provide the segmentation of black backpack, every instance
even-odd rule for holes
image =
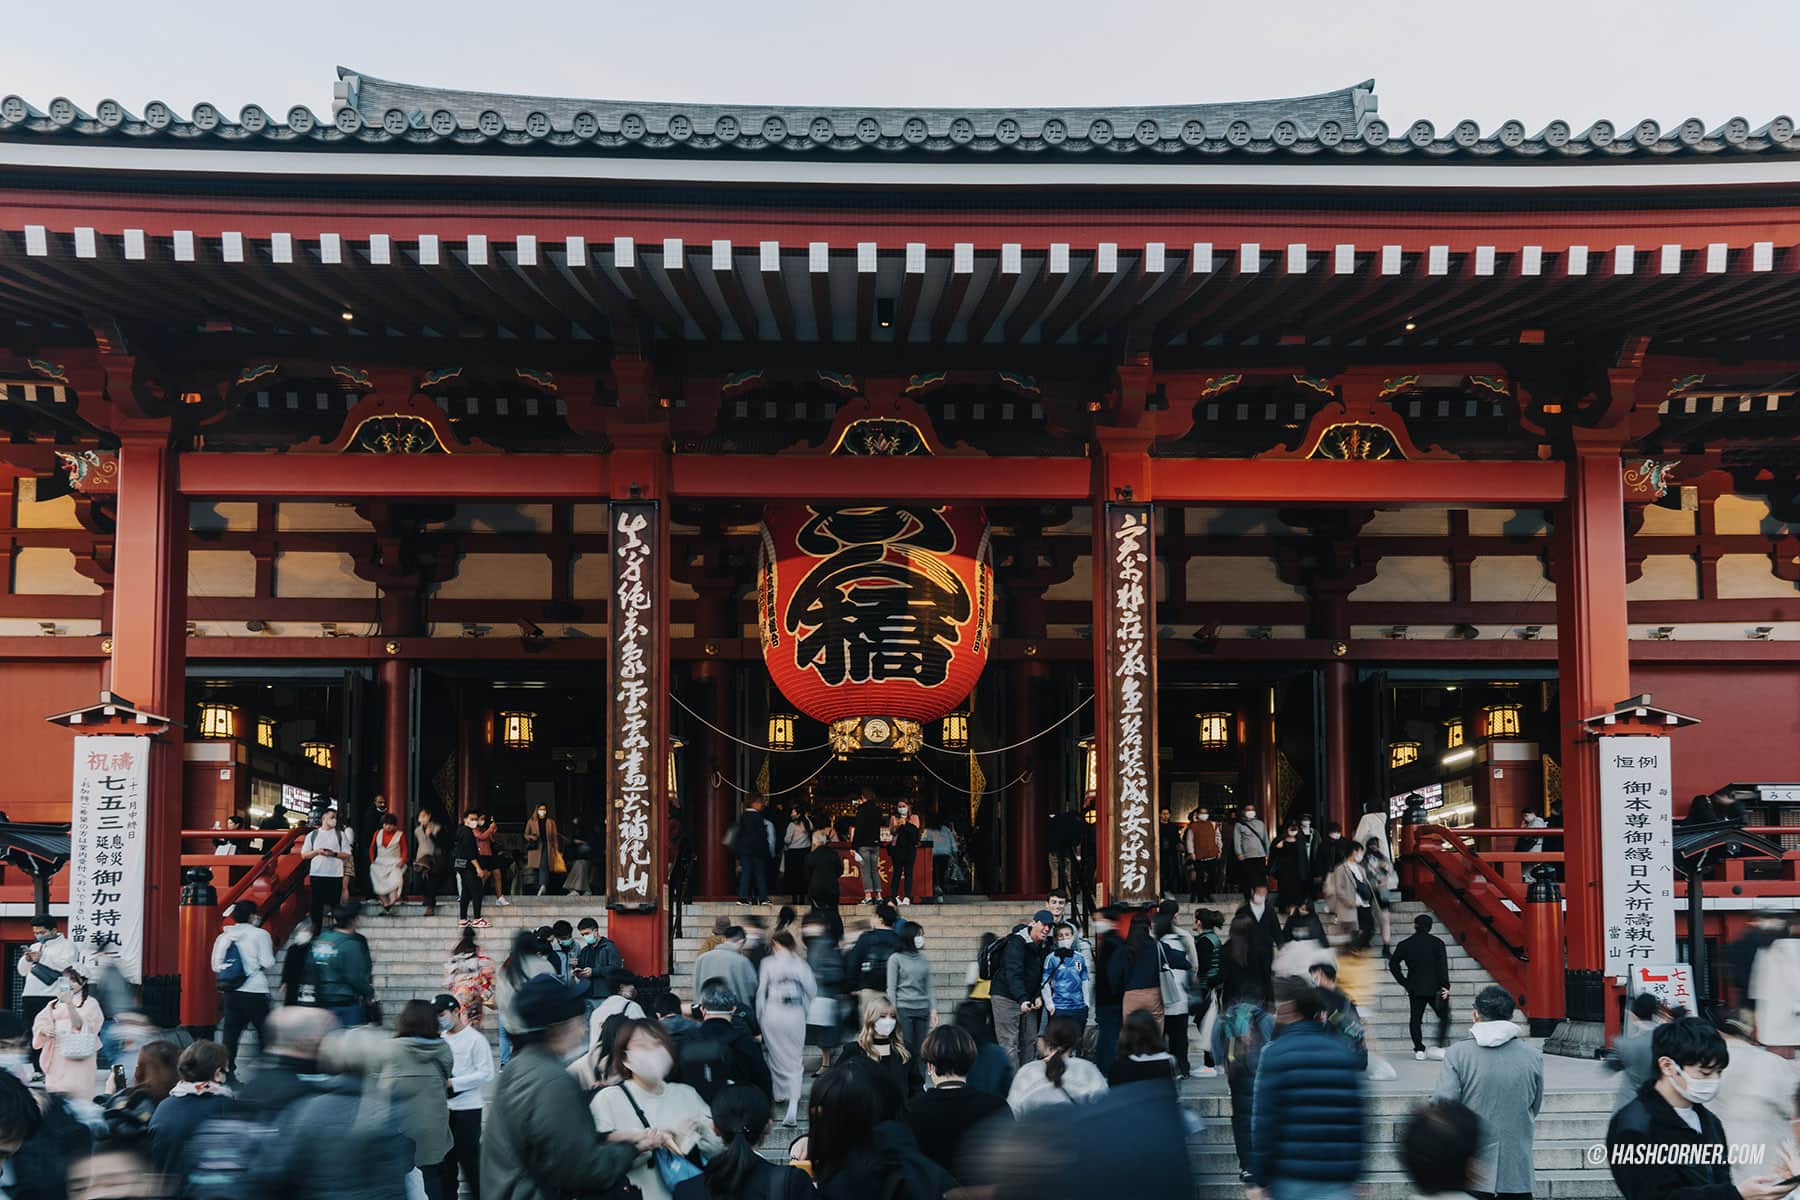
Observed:
[[[979,979],[990,981],[994,978],[994,971],[1004,950],[1007,937],[997,937],[979,956],[977,970]]]
[[[697,1030],[678,1041],[678,1080],[694,1089],[709,1105],[721,1090],[732,1082],[731,1041],[705,1035]]]
[[[887,986],[887,963],[897,949],[897,935],[890,939],[879,939],[871,942],[859,965],[860,976],[859,987],[865,990],[885,991]]]

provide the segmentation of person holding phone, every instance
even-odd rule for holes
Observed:
[[[328,808],[321,814],[319,827],[307,835],[303,843],[302,859],[308,863],[308,877],[313,927],[315,931],[323,931],[325,914],[335,908],[342,898],[346,864],[350,861],[354,837],[353,830],[339,827],[339,814],[335,808]]]

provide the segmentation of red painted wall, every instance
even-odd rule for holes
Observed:
[[[13,821],[66,821],[70,818],[69,800],[72,772],[72,736],[66,729],[48,724],[44,717],[95,702],[100,686],[99,664],[37,661],[0,661],[0,777],[4,782],[0,805]]]
[[[1631,674],[1633,693],[1651,693],[1657,705],[1700,718],[1703,723],[1674,734],[1673,774],[1674,810],[1678,818],[1685,814],[1692,797],[1731,782],[1800,782],[1800,669],[1790,665],[1698,665],[1634,663]]]

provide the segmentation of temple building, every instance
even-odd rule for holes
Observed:
[[[1670,735],[1674,816],[1696,795],[1744,784],[1768,826],[1800,821],[1771,784],[1800,778],[1800,203],[1800,145],[1791,122],[1389,126],[1369,82],[1313,97],[1172,107],[1016,110],[792,108],[532,98],[398,84],[341,69],[329,113],[0,99],[0,581],[0,806],[13,821],[76,822],[76,853],[131,774],[142,883],[112,907],[76,897],[83,940],[139,901],[141,932],[121,941],[149,981],[179,974],[181,877],[227,818],[336,804],[362,838],[377,794],[401,817],[489,812],[512,838],[539,804],[603,858],[612,935],[645,973],[667,961],[671,894],[731,895],[725,832],[749,794],[843,816],[864,787],[958,831],[971,892],[1042,895],[1059,815],[1092,831],[1100,899],[1140,903],[1159,895],[1159,813],[1254,803],[1266,815],[1343,825],[1419,803],[1439,826],[1511,829],[1536,812],[1563,829],[1568,972],[1607,974],[1602,743],[1583,723],[1636,696],[1701,723]],[[25,941],[33,882],[18,870],[0,880],[0,939]],[[51,884],[57,913],[84,887],[78,863]],[[70,729],[141,743],[77,751]]]

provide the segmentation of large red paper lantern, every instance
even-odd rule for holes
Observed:
[[[821,723],[872,714],[927,722],[947,714],[969,695],[984,668],[991,641],[992,587],[989,535],[984,511],[978,506],[825,506],[781,505],[764,508],[758,583],[759,621],[765,662],[778,689],[795,706]]]

